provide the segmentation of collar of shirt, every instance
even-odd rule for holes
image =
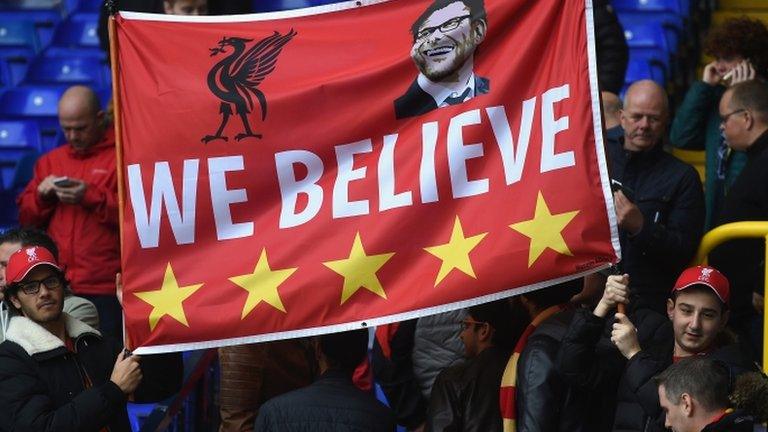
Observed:
[[[467,100],[475,96],[475,74],[471,72],[466,78],[460,80],[456,83],[450,83],[446,84],[439,82],[434,82],[430,80],[422,74],[418,74],[417,81],[419,87],[427,93],[434,99],[438,107],[448,106],[444,101],[450,97],[459,97],[468,87],[470,90]]]

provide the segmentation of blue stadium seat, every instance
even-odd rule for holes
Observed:
[[[37,10],[33,9],[31,10],[0,10],[0,21],[26,21],[33,22],[35,27],[39,42],[41,47],[43,47],[50,43],[56,26],[63,20],[60,11],[47,9]]]
[[[42,151],[40,130],[38,125],[35,121],[29,120],[0,120],[0,150],[5,151],[11,149],[21,149],[25,150],[32,149]]]
[[[37,160],[41,155],[39,152],[31,150],[25,153],[17,160],[8,189],[18,193],[22,191],[34,176],[34,167]]]
[[[676,54],[683,36],[685,28],[682,21],[682,18],[676,15],[662,12],[619,12],[617,15],[622,25],[625,29],[629,26],[650,24],[660,27],[660,32],[666,40],[668,50],[670,54]]]
[[[52,46],[47,46],[40,55],[46,58],[71,58],[75,57],[84,58],[86,57],[91,58],[95,58],[101,60],[106,61],[107,57],[105,52],[99,48],[92,47],[76,48]]]
[[[3,0],[0,4],[0,10],[41,10],[45,9],[52,10],[61,10],[61,0]]]
[[[94,89],[98,97],[101,104],[102,109],[105,110],[109,102],[112,98],[112,90],[111,85],[107,87],[103,87],[99,89]]]
[[[59,47],[78,48],[99,48],[99,40],[97,31],[98,23],[98,13],[74,13],[59,25],[53,37],[52,45]]]
[[[83,84],[93,87],[101,87],[107,84],[103,71],[104,63],[95,58],[87,58],[75,57],[69,58],[61,57],[53,58],[37,57],[30,66],[24,82],[28,84],[64,84],[68,85]]]
[[[0,99],[0,115],[7,116],[48,117],[57,115],[57,106],[59,98],[63,93],[66,87],[60,86],[21,86],[8,90]]]
[[[689,11],[683,9],[683,3],[679,0],[612,0],[611,3],[612,7],[618,12],[630,11],[645,12],[669,12],[677,15],[681,17],[688,17]]]
[[[31,50],[23,48],[11,49],[4,50],[0,49],[0,68],[3,72],[0,72],[5,77],[0,77],[0,80],[4,85],[12,87],[18,85],[24,78],[32,58],[34,54]]]
[[[662,65],[645,59],[635,59],[630,56],[625,77],[625,83],[630,84],[636,81],[646,79],[650,79],[658,83],[663,87],[667,85],[666,72]]]
[[[5,91],[0,97],[0,116],[11,119],[26,119],[35,120],[41,128],[42,146],[43,150],[55,147],[58,143],[60,131],[57,115],[58,101],[65,90],[67,86],[35,86],[23,85]]]
[[[41,47],[36,31],[34,23],[30,21],[18,21],[10,19],[11,20],[0,20],[0,48],[14,48],[12,49],[23,48],[30,49],[37,53]]]
[[[70,0],[70,3],[76,3],[73,8],[69,10],[76,12],[99,13],[101,8],[104,4],[104,0]]]
[[[29,159],[33,165],[41,149],[41,136],[39,126],[35,121],[25,120],[0,120],[0,173],[2,177],[3,189],[17,191],[24,187],[31,177],[31,168],[29,164]],[[24,162],[22,167],[19,162]]]
[[[651,21],[647,22],[638,22],[630,21],[623,24],[625,32],[625,37],[630,50],[630,55],[636,55],[656,60],[664,64],[668,72],[670,71],[670,62],[671,54],[661,23]]]

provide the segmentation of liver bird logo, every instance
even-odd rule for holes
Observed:
[[[219,139],[229,141],[223,132],[234,110],[243,122],[244,131],[234,136],[237,141],[250,137],[261,138],[262,134],[257,134],[252,131],[248,116],[255,108],[254,98],[259,102],[262,122],[267,118],[267,100],[263,92],[257,88],[268,75],[275,69],[278,57],[282,49],[297,33],[292,29],[286,34],[282,35],[276,31],[271,35],[261,40],[246,50],[246,45],[254,40],[237,37],[223,37],[216,47],[210,49],[212,56],[229,53],[226,57],[214,65],[208,74],[207,81],[211,92],[221,100],[220,113],[222,117],[220,125],[214,135],[206,135],[200,140],[204,143]]]

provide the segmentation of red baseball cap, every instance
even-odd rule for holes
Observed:
[[[49,265],[60,271],[62,271],[53,255],[49,250],[41,246],[29,246],[21,249],[13,253],[9,258],[6,270],[6,280],[8,284],[22,281],[33,268],[42,265]]]
[[[699,285],[706,286],[713,290],[719,299],[725,304],[729,304],[730,290],[730,285],[728,280],[723,274],[713,267],[705,266],[695,266],[684,270],[679,277],[676,282],[672,292],[680,291],[692,286]]]

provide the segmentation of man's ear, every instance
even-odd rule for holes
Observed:
[[[478,333],[478,338],[482,341],[490,341],[494,330],[492,326],[488,323],[484,323],[484,324],[480,326]]]
[[[672,320],[673,318],[673,314],[675,306],[675,302],[671,299],[668,299],[667,302],[667,314],[669,319]]]
[[[692,417],[694,414],[694,410],[693,399],[690,394],[686,393],[680,395],[680,400],[678,406],[681,411],[685,417]]]
[[[7,297],[14,306],[16,309],[21,310],[21,303],[18,298],[17,295],[8,295]]]
[[[486,34],[487,28],[487,24],[486,20],[476,20],[472,28],[473,30],[473,36],[475,40],[475,44],[478,45],[484,40]]]
[[[745,111],[746,117],[746,130],[752,130],[755,125],[755,120],[752,111],[748,110]]]

